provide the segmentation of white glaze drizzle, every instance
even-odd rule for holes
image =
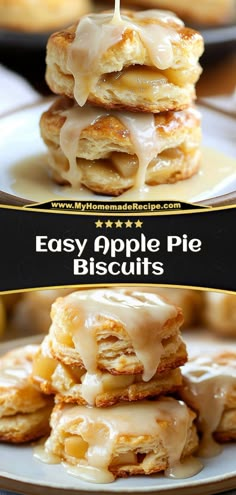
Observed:
[[[126,15],[121,16],[119,1],[116,1],[114,14],[92,14],[81,18],[76,31],[74,40],[70,45],[68,52],[67,67],[68,72],[72,74],[74,78],[74,96],[78,104],[82,106],[85,104],[90,93],[96,85],[102,73],[99,64],[104,54],[121,40],[125,31],[129,28],[138,33],[144,44],[145,45],[154,66],[162,70],[172,67],[173,61],[173,43],[179,40],[179,34],[175,28],[184,25],[175,15],[170,12],[157,10],[145,11],[135,14],[135,19]],[[150,20],[146,25],[143,20]],[[167,24],[172,22],[172,28]]]
[[[141,401],[134,404],[121,404],[106,408],[88,408],[81,406],[66,406],[55,414],[52,421],[53,427],[53,432],[45,446],[47,452],[53,452],[54,436],[60,435],[68,437],[69,433],[76,435],[87,443],[87,450],[83,458],[78,458],[75,466],[66,463],[69,473],[91,482],[98,483],[109,483],[115,479],[109,469],[112,459],[117,439],[123,436],[137,436],[158,437],[162,444],[168,460],[168,468],[166,475],[183,477],[195,474],[203,467],[198,463],[190,462],[190,466],[186,466],[180,462],[187,439],[187,435],[192,421],[186,405],[182,402],[171,398],[162,398],[155,402],[147,401]],[[79,419],[78,425],[75,430],[75,422]],[[163,422],[168,424],[163,428]]]
[[[81,176],[80,171],[76,161],[77,152],[82,131],[87,127],[93,124],[103,117],[109,116],[113,116],[119,120],[129,132],[130,138],[134,148],[134,153],[138,156],[139,166],[135,181],[135,188],[141,190],[145,183],[146,170],[149,164],[158,154],[162,144],[161,140],[157,135],[154,116],[153,114],[147,114],[139,113],[133,114],[129,112],[107,111],[87,105],[83,108],[75,106],[63,112],[66,119],[60,131],[60,146],[69,163],[69,170],[61,172],[62,177],[70,183],[74,187],[80,186]]]
[[[99,290],[81,291],[72,294],[64,299],[64,303],[54,304],[54,316],[51,331],[61,324],[61,317],[63,321],[64,308],[69,307],[73,316],[66,320],[66,330],[70,332],[72,336],[74,344],[80,355],[86,370],[90,373],[96,373],[97,369],[97,350],[96,334],[97,320],[99,316],[104,316],[112,320],[120,321],[129,336],[137,357],[144,367],[143,378],[146,381],[150,380],[155,373],[160,361],[161,356],[163,352],[162,340],[163,334],[163,325],[170,319],[176,317],[178,311],[176,307],[169,304],[156,294],[147,294],[129,291],[125,292],[105,289],[97,289]]]

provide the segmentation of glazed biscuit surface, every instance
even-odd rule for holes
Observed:
[[[76,292],[64,298],[58,299],[52,307],[52,324],[50,330],[51,352],[53,357],[67,365],[74,365],[84,368],[91,373],[98,371],[108,371],[113,374],[134,374],[143,373],[144,381],[148,381],[158,371],[166,371],[180,365],[182,361],[186,362],[186,351],[180,337],[179,328],[183,320],[181,310],[175,306],[169,304],[160,297],[154,294],[147,294],[130,291],[123,291],[104,289]]]
[[[162,399],[155,401],[143,401],[133,404],[123,404],[104,409],[88,408],[80,406],[59,405],[55,407],[51,420],[52,432],[45,446],[46,451],[58,456],[62,461],[66,461],[68,470],[73,474],[83,477],[88,467],[91,474],[90,480],[102,482],[112,481],[116,477],[121,477],[129,475],[148,474],[163,471],[192,453],[197,448],[198,440],[195,427],[193,423],[195,416],[193,412],[183,403],[170,398]],[[72,466],[76,466],[74,472]],[[142,419],[145,415],[146,421]],[[95,454],[99,451],[100,455]]]
[[[114,108],[153,113],[173,109],[181,109],[189,105],[195,96],[194,85],[200,76],[201,70],[198,61],[203,51],[203,40],[200,34],[193,30],[184,27],[183,23],[173,13],[154,10],[136,13],[126,10],[122,15],[121,22],[114,22],[113,13],[98,14],[82,18],[78,24],[56,34],[49,39],[47,51],[47,67],[46,78],[49,85],[54,93],[66,95],[75,99],[80,106],[84,105],[86,101],[110,109]],[[85,41],[88,36],[93,47],[91,52]]]
[[[54,179],[58,182],[64,184],[68,183],[75,187],[82,184],[93,191],[104,194],[118,195],[132,187],[142,187],[145,183],[151,185],[166,183],[171,183],[191,177],[197,170],[200,164],[201,120],[199,114],[193,106],[180,112],[167,112],[163,114],[144,116],[140,113],[135,115],[125,112],[106,111],[92,107],[80,108],[69,99],[63,98],[55,102],[49,110],[42,115],[40,126],[43,139],[49,150],[49,165]]]

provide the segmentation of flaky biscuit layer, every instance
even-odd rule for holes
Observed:
[[[168,467],[168,453],[166,447],[163,443],[163,438],[159,435],[154,433],[145,435],[141,433],[142,428],[140,426],[140,433],[133,434],[131,425],[129,435],[116,432],[117,436],[113,446],[111,460],[108,467],[109,471],[116,477],[123,477],[141,474],[151,474],[163,471]],[[68,450],[65,445],[66,439],[71,437],[79,436],[82,431],[79,426],[83,424],[83,417],[86,412],[82,415],[76,413],[76,419],[67,418],[68,411],[73,411],[73,406],[68,406],[60,404],[55,407],[51,420],[52,432],[50,437],[46,445],[48,451],[60,457],[62,461],[66,461],[70,465],[78,465],[78,458],[73,456]],[[193,423],[195,415],[189,408],[188,412],[189,418],[189,424],[184,447],[182,453],[182,459],[195,451],[198,445],[198,439],[195,427]],[[91,431],[104,428],[104,435],[106,435],[106,427],[102,419],[102,414],[99,414],[97,424],[91,424]],[[160,422],[160,429],[166,432],[170,428],[170,434],[173,434],[168,420]],[[130,404],[125,407],[130,408],[130,422],[132,416],[135,412],[135,404]],[[136,460],[129,464],[126,456],[133,456]],[[158,401],[155,401],[156,406],[158,409]],[[146,401],[147,407],[149,403]]]
[[[170,371],[155,374],[151,380],[144,382],[141,375],[112,375],[108,373],[100,372],[91,377],[80,368],[73,366],[67,366],[56,361],[48,357],[50,353],[49,341],[45,340],[35,357],[33,369],[32,379],[41,389],[43,393],[56,395],[56,402],[76,403],[83,405],[92,405],[98,407],[107,407],[122,401],[134,401],[157,396],[172,392],[178,389],[182,383],[182,378],[180,370],[176,369]],[[98,390],[93,391],[94,379],[98,385]],[[47,346],[47,355],[45,355],[45,344]]]
[[[172,19],[165,23],[156,18],[146,20],[142,22],[172,29],[179,37],[172,42],[173,52],[173,62],[167,70],[158,70],[152,74],[152,81],[148,82],[150,78],[145,73],[142,77],[142,67],[146,71],[155,67],[149,51],[140,34],[130,26],[125,30],[120,41],[109,48],[99,60],[96,70],[98,81],[90,92],[87,101],[109,109],[114,108],[154,113],[174,109],[182,109],[191,103],[195,96],[194,85],[200,76],[201,70],[198,61],[203,51],[203,40],[200,34],[195,31],[181,25]],[[49,40],[47,50],[47,65],[46,78],[49,86],[54,93],[64,95],[73,98],[75,93],[74,78],[67,65],[68,51],[75,38],[77,25],[73,25],[66,30],[53,34]],[[135,20],[135,13],[128,11],[123,13],[131,20]],[[126,81],[127,69],[131,74]],[[140,75],[135,79],[135,74],[138,69]],[[130,82],[130,76],[134,79]]]
[[[96,120],[82,130],[81,134],[78,138],[75,152],[80,182],[93,192],[109,195],[117,195],[134,186],[139,166],[136,150],[130,131],[116,112],[111,112],[100,117],[98,110]],[[180,112],[167,112],[155,116],[156,138],[159,144],[159,151],[155,158],[150,162],[146,170],[145,181],[147,185],[154,185],[166,183],[173,183],[190,177],[197,172],[200,162],[201,122],[199,113],[191,107]],[[69,163],[61,147],[60,136],[66,122],[64,112],[73,108],[73,101],[63,98],[56,101],[49,110],[42,115],[40,124],[42,137],[49,150],[48,162],[54,181],[65,185],[70,180],[66,174],[69,169]]]
[[[96,366],[98,370],[116,374],[139,374],[144,372],[144,368],[135,351],[134,343],[126,328],[129,323],[118,318],[116,312],[112,315],[112,309],[107,309],[109,316],[104,316],[104,311],[98,302],[93,306],[92,321],[93,343],[96,347]],[[50,328],[50,350],[53,357],[60,362],[70,366],[74,365],[83,369],[84,365],[78,348],[75,344],[76,332],[91,332],[90,328],[79,327],[84,316],[83,297],[98,298],[108,297],[122,298],[127,296],[113,291],[100,289],[96,291],[85,291],[74,293],[64,298],[59,298],[52,307],[52,324]],[[163,308],[158,306],[159,296],[153,295],[155,302],[152,307],[156,312],[152,323],[158,334],[158,342],[156,352],[158,352],[161,344],[161,352],[159,365],[155,371],[159,373],[173,369],[186,362],[187,356],[185,344],[181,340],[179,328],[183,321],[181,309],[167,303],[167,307],[171,309],[172,318],[164,319],[164,323],[159,323]],[[138,303],[140,309],[125,306],[129,320],[132,319],[132,313],[142,319],[142,312],[146,308],[145,303],[151,295],[137,292],[130,291],[132,304]],[[148,331],[148,313],[146,313],[145,321],[139,321],[141,339],[143,332]],[[122,303],[117,303],[118,310]]]

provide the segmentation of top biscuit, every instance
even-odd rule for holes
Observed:
[[[78,23],[63,31],[53,34],[49,40],[47,50],[47,66],[46,79],[53,92],[66,95],[75,99],[81,107],[87,102],[109,109],[113,108],[156,113],[173,109],[182,109],[191,103],[195,96],[194,85],[198,79],[202,69],[197,61],[203,52],[203,39],[199,33],[186,27],[173,13],[157,10],[141,12],[124,11],[122,15],[121,21],[113,22],[113,13],[91,15],[82,17]]]

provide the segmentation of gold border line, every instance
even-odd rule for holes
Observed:
[[[0,209],[15,210],[28,213],[28,211],[38,213],[73,215],[99,216],[117,216],[126,214],[128,216],[154,216],[183,214],[206,213],[231,209],[236,209],[236,204],[232,205],[221,206],[213,207],[199,206],[199,209],[188,210],[184,210],[178,209],[179,210],[159,211],[149,211],[143,212],[135,211],[137,212],[127,211],[107,212],[103,210],[99,212],[95,210],[91,212],[77,211],[73,211],[47,210],[39,209],[35,208],[18,206],[4,205],[0,204]],[[166,201],[172,203],[178,201]]]
[[[154,284],[142,283],[117,283],[112,283],[84,284],[67,285],[57,286],[45,286],[37,288],[17,289],[16,290],[0,291],[0,296],[9,294],[24,293],[34,292],[44,290],[72,289],[85,289],[110,288],[117,287],[121,288],[134,287],[142,287],[153,288],[158,290],[158,288],[183,289],[196,290],[204,292],[212,292],[223,293],[236,296],[236,291],[232,291],[223,289],[208,288],[204,287],[183,285]]]

